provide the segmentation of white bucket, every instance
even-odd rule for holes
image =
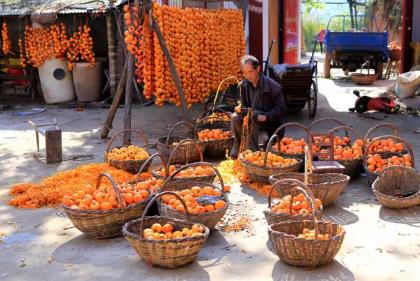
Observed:
[[[44,99],[47,104],[51,104],[65,102],[74,100],[75,96],[73,84],[72,73],[68,70],[66,61],[58,59],[47,60],[43,65],[41,65],[38,69]]]

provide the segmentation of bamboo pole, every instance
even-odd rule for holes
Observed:
[[[107,14],[106,17],[107,34],[108,52],[109,74],[109,79],[110,79],[109,83],[110,89],[110,95],[113,99],[114,98],[116,94],[116,50],[115,46],[114,29],[113,20],[110,14]]]

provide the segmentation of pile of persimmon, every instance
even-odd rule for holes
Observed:
[[[345,137],[334,136],[334,145],[346,146],[349,145],[350,141],[351,141],[349,137],[345,136]],[[313,138],[313,142],[316,144],[328,144],[328,146],[331,142],[330,138],[327,136],[314,136]]]
[[[122,206],[119,206],[115,192],[111,186],[100,186],[98,189],[90,185],[86,185],[83,190],[74,193],[70,195],[65,195],[62,200],[63,204],[73,209],[86,210],[111,210]],[[162,180],[158,180],[154,178],[150,178],[149,180],[140,182],[136,184],[125,184],[118,187],[123,197],[123,199],[127,205],[139,203],[148,198],[150,194],[163,185]]]
[[[217,89],[219,82],[227,77],[234,75],[240,78],[240,70],[238,62],[245,53],[245,41],[243,25],[243,17],[240,10],[230,10],[224,9],[216,10],[194,9],[183,9],[176,7],[171,7],[153,2],[153,14],[161,30],[181,81],[188,107],[195,103],[202,103],[211,91]],[[145,97],[150,98],[155,95],[155,104],[160,105],[170,102],[180,107],[181,101],[169,70],[169,66],[157,38],[150,29],[148,16],[145,14],[141,29],[136,24],[134,8],[126,7],[124,17],[129,27],[125,38],[130,46],[137,45],[143,52],[139,52],[135,47],[130,47],[131,51],[136,54],[137,61],[144,60],[138,63],[139,68],[136,74],[138,80],[143,80]],[[131,26],[142,35],[139,39],[130,30]],[[138,72],[143,69],[143,74]]]
[[[304,147],[307,145],[303,138],[299,139],[295,139],[288,137],[283,137],[280,142],[280,150],[277,142],[274,146],[273,144],[273,149],[274,149],[281,152],[281,153],[290,154],[303,154],[304,152]]]
[[[296,215],[300,214],[301,215],[309,215],[312,211],[308,202],[302,193],[295,196],[292,200],[291,195],[287,195],[280,199],[276,204],[271,207],[271,211],[276,213],[280,213]],[[314,203],[316,209],[320,209],[322,207],[322,203],[320,199],[315,199]],[[292,204],[292,206],[289,205]]]
[[[372,153],[391,152],[400,152],[404,151],[404,147],[403,143],[399,142],[395,142],[391,137],[387,139],[375,141],[373,144],[370,145],[368,153]],[[366,144],[366,145],[370,143],[370,141],[369,140]]]
[[[4,22],[2,25],[1,38],[2,36],[2,50],[5,55],[9,54],[11,50],[11,43],[9,35],[7,23]]]
[[[266,166],[270,168],[286,167],[297,163],[297,160],[292,158],[285,158],[283,157],[270,152],[268,152]],[[244,156],[245,160],[258,166],[264,166],[264,161],[265,153],[267,152],[253,152],[248,150],[244,152]]]
[[[230,117],[228,113],[220,112],[214,112],[208,116],[205,123],[208,123],[220,121],[230,121],[231,118]]]
[[[215,204],[209,204],[205,205],[201,204],[196,199],[201,196],[221,196],[223,192],[210,186],[201,187],[197,186],[193,186],[192,188],[176,192],[184,201],[190,214],[201,214],[216,211],[222,209],[227,205],[226,201],[220,199],[215,202]],[[177,211],[185,213],[186,212],[185,208],[179,199],[173,195],[169,194],[167,195],[163,195],[162,198],[163,203],[167,205],[171,208]]]
[[[175,177],[176,178],[181,178],[200,177],[209,176],[213,174],[214,174],[214,170],[211,167],[205,165],[201,166],[189,167],[180,171]],[[163,177],[166,175],[165,168],[161,168],[161,169],[157,171],[157,174]],[[169,168],[169,173],[170,175],[174,173],[177,168],[175,165],[170,165]]]
[[[155,223],[149,228],[143,229],[143,238],[151,240],[162,240],[175,239],[179,239],[187,237],[191,237],[202,236],[205,231],[204,227],[198,224],[194,224],[189,228],[183,228],[175,231],[175,227],[172,224],[168,223],[162,226],[161,224]]]
[[[108,160],[144,160],[148,158],[149,154],[144,148],[133,145],[127,146],[129,147],[114,148],[109,152],[107,156]]]
[[[224,131],[220,129],[206,129],[199,132],[198,133],[199,140],[205,140],[203,141],[212,140],[221,140],[226,139],[231,137],[231,132],[229,131]]]
[[[413,165],[412,160],[409,154],[405,154],[401,157],[397,156],[393,156],[389,158],[385,159],[382,158],[380,154],[369,154],[368,156],[367,163],[367,167],[370,172],[382,172],[384,168],[395,165],[400,166],[412,167]]]
[[[314,229],[303,228],[302,233],[298,235],[298,238],[303,238],[309,240],[316,240],[314,239],[321,240],[329,240],[331,237],[328,233],[324,234],[318,233],[317,237]]]
[[[74,66],[75,66],[74,62],[81,61],[88,62],[92,68],[95,66],[95,55],[93,51],[93,40],[90,34],[91,28],[87,25],[79,26],[78,30],[73,32],[73,34],[69,40],[69,47],[67,52],[68,68],[69,70],[73,70]]]
[[[363,155],[363,142],[361,139],[357,139],[351,146],[342,146],[336,145],[334,149],[334,160],[358,160],[362,159]],[[321,149],[319,156],[322,159],[328,159],[329,157],[329,151],[326,149]]]

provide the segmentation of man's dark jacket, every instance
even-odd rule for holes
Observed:
[[[242,98],[242,106],[245,108],[252,107],[254,110],[253,118],[255,121],[259,114],[267,116],[267,120],[265,125],[269,135],[271,136],[278,127],[282,125],[282,121],[286,108],[282,88],[277,82],[270,78],[261,74],[259,83],[256,87],[261,87],[262,90],[254,92],[259,96],[253,98],[250,93],[250,87],[253,87],[252,83],[246,80],[241,84]]]

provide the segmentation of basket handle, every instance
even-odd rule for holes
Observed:
[[[214,119],[217,119],[219,121],[224,121],[223,119],[217,116],[207,116],[198,120],[198,125],[203,124],[204,121],[210,119],[210,123],[214,122]]]
[[[168,159],[167,165],[168,171],[174,157],[176,151],[185,143],[193,143],[197,150],[198,150],[200,157],[200,161],[203,162],[204,162],[203,152],[201,150],[198,144],[195,140],[191,139],[183,139],[185,140],[181,140],[179,144],[175,146],[175,147],[172,151]],[[187,160],[188,162],[188,159]]]
[[[386,172],[396,169],[405,169],[410,175],[414,177],[418,177],[420,180],[420,175],[418,174],[416,170],[410,167],[402,166],[397,166],[393,165],[395,166],[391,166],[384,168],[384,170],[380,173],[379,173],[378,177],[382,177],[384,176]]]
[[[273,134],[271,138],[270,138],[268,143],[266,149],[264,157],[264,161],[263,166],[266,167],[268,155],[268,153],[272,151],[272,145],[273,141],[279,140],[279,136],[277,134]]]
[[[139,135],[145,143],[146,150],[149,154],[149,146],[148,141],[145,135],[140,131],[132,129],[125,129],[119,131],[112,137],[108,143],[106,152],[105,156],[105,160],[107,163],[108,159],[108,154],[112,144],[118,135],[119,135],[128,131],[133,132]],[[129,143],[125,140],[124,138],[124,142]]]
[[[126,204],[120,192],[117,184],[114,180],[110,174],[103,172],[104,173],[100,173],[97,179],[96,184],[96,189],[99,188],[100,185],[102,181],[102,178],[105,177],[109,180],[116,195],[116,197],[117,201],[121,208],[125,208],[126,206]]]
[[[296,127],[301,129],[305,131],[306,135],[307,142],[310,148],[311,146],[312,148],[312,140],[310,136],[311,135],[309,130],[303,125],[299,123],[295,122],[288,122],[290,123],[286,123],[277,128],[273,134],[278,135],[278,134],[281,130],[286,128],[289,127]],[[282,139],[278,138],[278,147],[280,150],[280,144],[281,140]]]
[[[400,137],[399,131],[397,127],[394,124],[390,123],[381,123],[372,127],[368,130],[364,136],[363,140],[366,145],[368,139],[373,131],[374,131],[380,128],[386,127],[391,129],[394,136]]]
[[[312,131],[314,126],[317,124],[322,123],[320,122],[331,121],[336,123],[340,126],[345,126],[347,125],[342,122],[336,119],[332,118],[321,118],[316,120],[311,123],[308,129],[310,130],[308,131]]]
[[[192,132],[193,138],[197,140],[198,138],[198,132],[194,125],[192,123],[184,121],[181,121],[172,126],[168,132],[167,136],[166,137],[166,143],[167,147],[169,145],[169,141],[170,137],[171,136],[174,129],[179,126],[184,125],[187,127],[190,127]]]
[[[166,185],[175,178],[176,175],[183,170],[191,167],[202,166],[204,165],[207,166],[211,167],[214,171],[220,182],[220,187],[222,194],[225,194],[224,189],[224,182],[222,177],[220,173],[216,167],[212,164],[207,162],[195,162],[183,166],[178,169],[171,174],[165,181],[161,188],[161,190],[164,190]]]
[[[147,214],[155,201],[160,197],[164,195],[169,194],[174,195],[181,202],[184,207],[185,211],[186,211],[187,219],[190,220],[190,215],[188,211],[188,207],[186,206],[185,202],[176,192],[170,191],[166,191],[162,192],[153,197],[152,199],[147,205],[142,215],[140,225],[140,237],[143,238],[144,222],[146,214]]]
[[[328,131],[333,133],[341,129],[344,129],[347,134],[348,137],[348,131],[351,131],[356,137],[356,139],[361,139],[361,135],[360,134],[357,130],[352,127],[348,126],[338,126]]]
[[[165,158],[160,153],[156,153],[152,155],[142,164],[136,176],[135,182],[138,183],[140,180],[140,176],[143,171],[152,161],[155,157],[159,157],[161,159],[165,172],[166,177],[170,176],[169,175],[168,166],[167,166]]]
[[[207,117],[211,115],[215,112],[215,111],[229,115],[230,115],[230,112],[226,111],[221,108],[217,106],[216,107],[212,107],[211,110],[209,110],[203,113],[202,119],[203,118]]]
[[[271,186],[268,197],[268,207],[271,208],[272,200],[272,196],[273,190],[280,188],[287,184],[288,185],[294,185],[290,201],[290,214],[292,211],[292,207],[293,199],[297,191],[301,191],[305,198],[309,203],[311,210],[312,216],[312,220],[314,224],[316,240],[319,232],[317,224],[317,219],[315,213],[315,199],[313,194],[311,190],[302,182],[298,180],[294,179],[283,179],[277,181]]]
[[[369,154],[369,150],[372,145],[377,141],[378,141],[391,138],[392,139],[396,140],[403,143],[407,149],[410,155],[412,163],[413,168],[415,168],[415,161],[412,145],[402,138],[398,137],[394,135],[386,135],[378,137],[377,137],[371,140],[372,141],[368,144],[364,153],[363,160],[364,164],[368,163],[367,162],[367,159]]]

